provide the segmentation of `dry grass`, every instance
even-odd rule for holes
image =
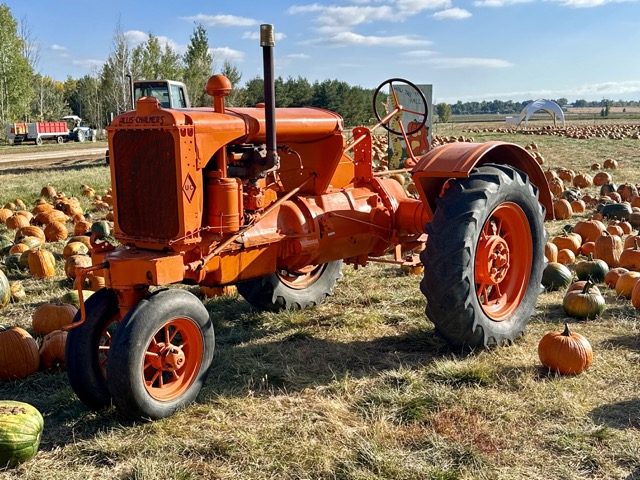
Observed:
[[[223,297],[205,302],[216,329],[217,351],[208,382],[194,405],[168,419],[145,424],[127,423],[114,410],[98,413],[88,412],[71,391],[64,374],[41,372],[22,381],[0,384],[0,398],[23,400],[37,406],[46,418],[41,450],[35,460],[0,475],[2,479],[266,479],[566,479],[640,479],[640,343],[638,314],[627,301],[607,293],[608,310],[598,319],[574,324],[574,329],[590,339],[596,355],[591,369],[577,377],[557,377],[542,368],[537,357],[537,343],[545,332],[558,328],[567,319],[561,307],[561,292],[541,294],[527,334],[511,347],[468,354],[450,350],[426,319],[418,277],[404,276],[394,267],[373,265],[356,271],[345,266],[345,277],[327,303],[308,311],[277,314],[253,312],[241,298]],[[586,140],[492,134],[475,135],[477,140],[509,140],[523,145],[534,140],[551,167],[565,165],[580,171],[608,157],[619,159],[622,168],[613,174],[616,181],[638,180],[639,141]],[[0,203],[20,196],[31,202],[47,178],[57,187],[76,194],[81,183],[105,187],[107,168],[101,166],[75,171],[51,171],[31,182],[32,175],[3,175]],[[29,301],[0,310],[0,322],[28,326],[34,306],[70,287],[61,275],[52,281],[25,280]],[[552,233],[560,228],[560,222],[546,225]]]

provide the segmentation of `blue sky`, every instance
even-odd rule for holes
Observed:
[[[273,23],[276,31],[276,74],[284,78],[302,76],[311,81],[335,78],[352,84],[373,88],[389,77],[402,77],[417,83],[434,84],[434,102],[446,102],[503,99],[521,100],[539,98],[640,100],[640,2],[636,0],[340,0],[316,2],[300,0],[226,1],[166,1],[112,0],[108,2],[59,0],[5,0],[17,21],[24,18],[40,50],[39,72],[59,80],[95,73],[109,55],[118,21],[133,46],[145,40],[149,31],[181,52],[185,51],[196,22],[204,24],[218,68],[227,58],[243,73],[242,82],[262,74],[258,32],[260,23]]]

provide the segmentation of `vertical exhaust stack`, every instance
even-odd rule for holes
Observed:
[[[273,49],[275,45],[274,29],[272,24],[262,24],[260,27],[260,42],[263,52],[264,87],[266,134],[266,170],[270,170],[279,168],[279,157],[276,150],[275,106],[275,89]]]

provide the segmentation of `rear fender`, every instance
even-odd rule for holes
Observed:
[[[542,169],[535,159],[524,149],[518,145],[502,142],[471,143],[465,142],[459,142],[445,145],[435,148],[419,159],[417,164],[412,170],[412,176],[429,218],[431,220],[436,209],[436,200],[440,194],[444,185],[449,178],[467,178],[474,166],[490,163],[503,164],[511,166],[527,174],[530,180],[539,189],[539,201],[546,209],[546,220],[554,220],[552,196]]]

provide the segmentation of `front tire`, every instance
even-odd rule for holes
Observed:
[[[111,405],[111,396],[108,389],[105,369],[113,337],[118,327],[120,316],[117,297],[114,291],[110,289],[101,289],[89,297],[85,302],[86,320],[84,324],[69,331],[66,342],[65,353],[67,374],[71,385],[79,399],[92,410],[99,410]],[[80,311],[75,315],[74,322],[80,319]]]
[[[167,289],[155,292],[132,308],[122,320],[117,336],[112,344],[107,369],[109,391],[119,412],[133,420],[161,419],[172,415],[175,411],[188,405],[194,400],[204,384],[213,358],[215,341],[213,327],[206,309],[194,295],[184,290]]]
[[[533,312],[538,295],[542,291],[541,280],[545,262],[544,251],[546,236],[543,224],[544,209],[539,202],[537,189],[523,173],[505,165],[487,164],[474,169],[468,178],[448,181],[448,186],[437,200],[437,209],[433,219],[426,227],[428,238],[421,260],[425,267],[425,275],[421,283],[421,289],[427,300],[426,314],[446,340],[454,346],[472,348],[508,344],[524,333],[528,321]]]
[[[251,305],[259,310],[277,312],[285,310],[302,310],[322,303],[326,297],[333,294],[333,288],[342,275],[342,259],[321,265],[310,266],[300,272],[292,272],[284,270],[258,278],[239,283],[237,287],[238,291]]]

